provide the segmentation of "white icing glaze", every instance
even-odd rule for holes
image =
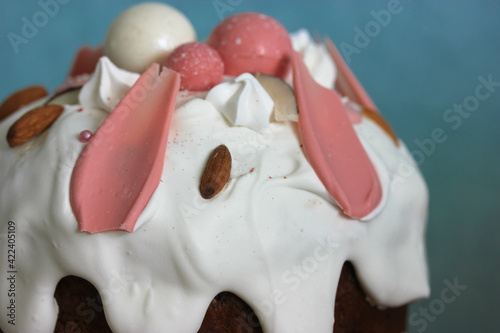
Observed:
[[[228,124],[220,113],[207,100],[194,98],[178,108],[174,116],[162,180],[155,194],[154,212],[151,219],[131,233],[115,232],[92,235],[79,232],[68,201],[69,181],[74,163],[83,146],[76,137],[84,129],[95,130],[107,115],[106,111],[90,108],[78,113],[79,105],[65,107],[64,113],[47,132],[17,149],[8,148],[5,140],[0,140],[0,178],[2,182],[0,206],[1,233],[7,233],[7,220],[15,221],[17,226],[17,325],[7,325],[8,316],[1,316],[0,325],[5,332],[52,332],[57,314],[53,293],[58,280],[69,273],[91,281],[101,293],[110,327],[117,332],[195,332],[200,325],[209,302],[219,292],[225,290],[236,293],[255,309],[266,332],[331,332],[336,287],[343,261],[352,260],[369,298],[383,306],[396,306],[429,294],[423,241],[427,203],[426,187],[417,169],[396,186],[390,186],[385,209],[369,222],[352,221],[340,213],[303,155],[294,123],[273,123],[262,133]],[[210,152],[221,143],[226,144],[234,157],[233,177],[227,188],[214,199],[206,201],[198,193],[200,176]],[[379,127],[366,119],[356,127],[371,156],[376,155],[392,181],[400,163],[412,160],[403,144],[398,149]],[[34,104],[19,111],[0,124],[0,137],[4,137],[10,125]],[[6,269],[1,269],[0,304],[7,304]],[[0,258],[0,267],[7,267],[5,255]],[[1,237],[1,249],[6,249],[6,238]]]
[[[294,50],[303,54],[303,59],[305,64],[315,81],[326,88],[333,88],[337,73],[335,65],[328,53],[324,44],[314,42],[309,33],[306,29],[301,29],[289,35],[294,49]]]
[[[244,73],[237,77],[229,80],[216,86],[209,91],[206,98],[213,105],[234,125],[247,127],[256,131],[261,132],[269,126],[270,116],[274,106],[274,102],[266,91],[252,74]]]
[[[230,103],[227,96],[213,96],[223,83],[210,92],[207,102],[204,93],[181,95],[173,118],[162,179],[133,233],[114,232],[91,235],[79,231],[69,203],[69,183],[73,167],[84,144],[78,141],[79,132],[86,129],[94,131],[108,115],[107,97],[120,98],[137,76],[122,73],[103,57],[99,68],[80,95],[83,105],[65,105],[64,113],[47,132],[15,149],[8,148],[6,140],[0,140],[0,247],[5,254],[7,247],[7,221],[16,222],[17,318],[15,327],[7,323],[8,316],[0,315],[0,325],[4,332],[53,332],[58,307],[53,298],[56,283],[64,276],[72,274],[88,279],[100,292],[110,327],[116,332],[196,332],[213,297],[221,291],[232,291],[247,302],[256,312],[265,332],[307,332],[330,333],[332,329],[335,294],[342,265],[347,259],[354,263],[360,281],[370,299],[380,306],[397,306],[429,295],[424,244],[424,236],[428,198],[425,184],[404,144],[396,147],[388,136],[374,123],[365,119],[355,128],[382,181],[385,204],[369,222],[351,220],[342,214],[307,161],[300,146],[296,122],[269,122],[268,102],[253,107],[246,126],[233,126],[226,119],[240,115],[222,116]],[[197,190],[208,155],[220,144],[225,144],[231,152],[233,160],[230,184],[212,200],[203,200]],[[7,255],[0,256],[0,304],[8,304]],[[0,123],[0,137],[4,138],[12,123],[42,100],[23,108]],[[263,97],[255,93],[262,86],[245,76],[243,86],[251,84],[251,97]],[[413,168],[402,180],[398,173],[402,164]],[[268,120],[258,131],[252,130],[255,118]],[[236,97],[238,111],[246,101],[241,91]]]
[[[140,76],[139,74],[126,71],[118,68],[110,61],[108,57],[105,56],[100,58],[96,69],[86,84],[82,88],[79,95],[80,104],[85,108],[97,108],[110,112],[125,95]]]

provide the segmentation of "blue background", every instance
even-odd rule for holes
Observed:
[[[474,95],[480,76],[500,83],[500,3],[492,1],[421,1],[401,0],[401,12],[391,17],[391,21],[358,52],[351,55],[351,67],[390,123],[409,148],[421,157],[421,168],[430,188],[431,200],[427,238],[432,294],[430,298],[412,306],[410,313],[414,320],[409,326],[409,332],[499,332],[498,315],[500,308],[499,232],[500,228],[500,174],[498,167],[500,160],[500,87],[495,87],[493,92],[455,128],[443,119],[446,110]],[[63,81],[77,47],[85,43],[96,46],[102,42],[109,24],[121,11],[137,1],[71,1],[59,7],[59,12],[15,53],[6,35],[10,32],[21,34],[22,18],[31,19],[41,8],[37,2],[0,0],[0,101],[16,89],[39,82],[52,90]],[[192,22],[201,40],[205,39],[212,28],[223,17],[240,11],[259,11],[275,17],[291,32],[305,26],[313,33],[331,37],[338,46],[343,42],[354,45],[355,27],[363,30],[374,18],[371,12],[386,9],[389,1],[276,1],[220,0],[230,6],[219,16],[212,0],[200,1],[171,0],[170,4],[183,11]],[[442,302],[441,293],[446,287],[445,281],[452,283],[456,278],[459,285],[468,286],[449,304]],[[433,151],[424,151],[416,142],[428,142],[436,128],[442,129],[447,140],[435,144]]]

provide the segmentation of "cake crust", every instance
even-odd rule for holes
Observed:
[[[405,330],[406,314],[406,306],[380,310],[366,302],[366,295],[361,288],[352,265],[348,261],[343,267],[339,282],[335,303],[335,322],[333,332],[338,333],[379,333],[398,333]],[[112,332],[107,323],[99,294],[92,284],[85,280],[75,276],[67,276],[59,281],[54,295],[59,305],[59,314],[54,333],[67,333],[71,332],[90,333],[96,332],[105,333]],[[202,324],[198,333],[264,333],[256,315],[246,303],[234,294],[227,292],[222,292],[214,297],[208,308]]]

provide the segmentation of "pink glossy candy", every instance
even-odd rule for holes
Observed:
[[[241,13],[230,16],[217,25],[211,33],[208,39],[207,43],[218,51],[224,62],[226,74],[236,76],[245,72],[255,73],[256,72],[268,74],[283,78],[288,74],[290,66],[290,56],[292,48],[289,36],[286,30],[279,22],[272,18],[263,14],[250,12],[248,13]]]
[[[181,77],[181,90],[200,91],[208,90],[222,81],[224,70],[224,64],[218,52],[211,47],[203,43],[197,42],[190,42],[182,45],[176,48],[168,57],[165,62],[165,66],[179,73]]]
[[[79,141],[83,143],[84,143],[88,142],[91,138],[92,136],[92,132],[88,130],[83,130],[79,135]]]

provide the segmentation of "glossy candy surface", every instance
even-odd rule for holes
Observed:
[[[105,55],[109,57],[115,65],[126,70],[142,74],[154,62],[161,63],[173,49],[182,44],[196,40],[196,34],[193,27],[189,21],[181,12],[170,6],[158,3],[143,3],[130,8],[124,12],[114,20],[107,33],[104,48]]]
[[[207,43],[219,52],[224,62],[225,68],[225,74],[235,76],[247,72],[254,73],[258,72],[284,78],[289,71],[290,65],[290,55],[292,48],[289,36],[286,30],[279,22],[272,18],[263,14],[249,12],[232,15],[216,26],[208,38]]]
[[[165,62],[165,66],[177,72],[181,75],[181,90],[202,91],[208,90],[222,81],[224,70],[224,64],[220,56],[216,50],[206,44],[198,42],[192,42],[177,47],[169,56]]]

